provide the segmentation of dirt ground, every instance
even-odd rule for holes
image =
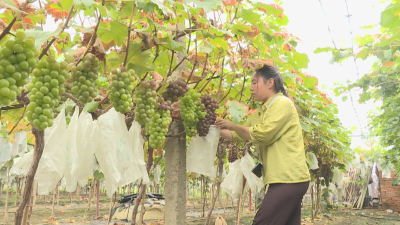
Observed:
[[[58,208],[56,205],[54,211],[55,217],[51,220],[52,208],[52,198],[48,196],[45,203],[43,196],[37,199],[37,205],[34,207],[31,219],[31,224],[94,224],[105,225],[108,221],[108,215],[110,207],[110,199],[102,195],[99,210],[99,217],[96,219],[96,206],[93,202],[86,216],[87,205],[82,203],[82,199],[73,199],[73,203],[71,203],[68,196],[62,196]],[[326,213],[322,213],[320,217],[315,218],[314,224],[319,225],[327,224],[338,225],[348,225],[381,224],[383,225],[400,224],[400,214],[395,212],[389,213],[382,209],[365,209],[361,210],[343,209],[341,212],[333,211]],[[236,214],[236,208],[231,205],[237,205],[229,201],[226,207],[224,214],[223,204],[217,202],[213,215],[211,224],[214,224],[216,216],[222,216],[226,221],[228,225],[235,224]],[[198,203],[188,202],[186,215],[187,219],[185,224],[190,225],[203,225],[206,219],[200,217],[200,206]],[[251,225],[255,214],[255,211],[250,212],[248,206],[245,206],[241,215],[240,224],[245,225]],[[302,211],[302,224],[311,224],[311,212],[309,207],[305,206]],[[9,224],[13,224],[15,208],[15,199],[10,199],[8,212]],[[4,198],[0,198],[0,225],[4,220]],[[144,221],[148,225],[164,224],[163,221]],[[113,221],[110,224],[118,225],[129,224],[123,221]]]

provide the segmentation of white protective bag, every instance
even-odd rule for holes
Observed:
[[[66,191],[69,192],[73,192],[76,190],[78,179],[78,174],[80,169],[77,142],[77,136],[79,135],[78,130],[78,125],[79,107],[76,105],[74,113],[71,119],[66,132],[66,162],[64,175]]]
[[[33,155],[34,151],[31,151],[27,153],[22,157],[19,157],[14,160],[14,165],[13,163],[12,170],[17,174],[26,176],[29,171],[30,168],[33,160]]]
[[[131,126],[129,130],[129,139],[131,140],[131,144],[133,149],[134,157],[137,161],[140,173],[142,174],[140,178],[144,179],[143,180],[142,182],[147,185],[148,184],[150,184],[150,182],[146,167],[146,163],[144,157],[144,140],[141,134],[141,128],[140,124],[135,121],[133,121]]]
[[[82,187],[86,185],[88,181],[88,177],[92,175],[94,171],[93,170],[93,163],[90,163],[96,160],[95,159],[94,153],[98,143],[98,129],[97,120],[93,120],[91,114],[83,110],[79,116],[78,130],[77,141],[78,156],[79,162],[78,180],[79,185]]]
[[[7,139],[1,136],[0,137],[0,168],[4,166],[4,164],[10,160],[12,156],[13,151],[13,147],[12,143],[8,142]]]
[[[315,170],[319,168],[318,161],[314,153],[310,152],[308,152],[306,156],[306,162],[308,163],[309,167],[309,169],[314,170]]]
[[[232,163],[229,163],[229,173],[221,184],[221,188],[230,195],[234,199],[240,194],[242,190],[243,174],[241,170],[240,164],[240,160],[239,159]]]
[[[156,185],[160,184],[160,180],[162,171],[161,167],[158,164],[154,169],[154,185]]]
[[[186,169],[189,171],[208,176],[213,180],[215,176],[216,167],[215,169],[214,163],[218,146],[218,143],[220,135],[220,129],[213,125],[209,128],[209,133],[204,137],[196,137],[192,139],[187,152],[187,164]]]
[[[126,185],[142,177],[140,170],[134,157],[133,150],[126,125],[124,115],[117,112],[112,108],[106,113],[100,116],[98,120],[98,132],[99,144],[95,151],[95,155],[97,159],[105,177],[107,194],[110,198],[118,187]]]
[[[245,156],[241,158],[240,163],[240,167],[243,174],[246,179],[246,186],[247,186],[251,189],[253,193],[257,193],[257,189],[259,191],[261,191],[264,185],[263,184],[263,179],[256,176],[252,171],[252,169],[256,166],[254,162],[252,157],[248,154],[247,155],[247,152]]]
[[[45,131],[45,144],[42,157],[39,163],[38,169],[35,176],[38,180],[38,195],[46,195],[55,188],[58,182],[60,181],[64,174],[66,162],[66,131],[65,104],[61,110],[58,116],[54,119],[54,123],[52,127],[47,128]]]
[[[13,144],[13,156],[15,156],[17,155],[21,157],[24,156],[24,155],[27,150],[27,132],[25,131],[18,131],[14,133],[15,138],[15,142]]]

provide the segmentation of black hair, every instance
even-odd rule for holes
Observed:
[[[265,65],[261,68],[256,70],[256,74],[261,77],[262,77],[264,82],[267,83],[268,80],[272,78],[273,80],[274,78],[274,85],[276,92],[282,92],[287,98],[288,96],[283,84],[283,80],[282,76],[276,67],[272,66]]]

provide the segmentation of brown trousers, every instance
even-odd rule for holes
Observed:
[[[269,188],[259,209],[253,221],[253,225],[301,225],[301,204],[303,196],[306,193],[309,186],[309,182],[303,182],[305,183],[283,184],[270,184]]]

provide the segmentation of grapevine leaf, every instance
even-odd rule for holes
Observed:
[[[335,49],[330,47],[326,47],[324,48],[317,48],[314,52],[315,54],[325,52],[330,52],[334,50]]]
[[[91,8],[93,4],[94,4],[96,3],[92,0],[73,0],[73,2],[77,5],[82,4],[90,8],[90,6]]]
[[[227,112],[231,117],[233,121],[235,124],[239,124],[242,120],[242,119],[246,112],[245,107],[244,105],[234,101],[229,101],[228,104],[229,108],[227,111]]]
[[[219,48],[221,48],[225,50],[228,50],[229,46],[228,48],[228,44],[224,39],[220,38],[216,38],[214,39],[210,39],[210,43],[215,46]]]
[[[310,132],[311,130],[309,125],[305,123],[301,120],[300,121],[302,129],[306,132]]]
[[[185,3],[192,3],[196,4],[197,8],[203,8],[205,12],[206,13],[207,13],[213,10],[218,8],[218,6],[223,6],[222,0],[184,0]]]
[[[170,37],[165,37],[167,38],[160,38],[160,41],[168,43],[169,44],[163,45],[161,45],[168,49],[171,50],[182,52],[184,52],[184,47],[181,43],[177,42]]]
[[[127,27],[117,22],[113,21],[109,22],[110,23],[101,22],[99,25],[97,33],[103,43],[108,43],[114,40],[117,45],[121,45],[125,38],[127,33]]]
[[[293,58],[296,62],[297,66],[300,68],[307,68],[308,66],[309,59],[308,58],[307,54],[303,53],[293,52]]]
[[[101,172],[97,170],[94,172],[94,178],[97,180],[104,180],[104,174]]]
[[[93,102],[86,103],[83,109],[84,111],[89,112],[94,112],[97,108],[99,104],[99,102],[97,101],[91,101]]]
[[[58,30],[52,31],[42,31],[31,29],[33,30],[26,30],[25,33],[28,36],[33,36],[35,39],[35,46],[37,49],[41,49],[41,47],[50,37],[55,36],[61,31],[61,28],[56,29]]]
[[[14,14],[16,15],[17,19],[21,19],[22,17],[22,12],[19,10],[16,2],[12,0],[4,0],[0,1],[0,9],[2,8],[6,8],[10,9],[13,13]]]

